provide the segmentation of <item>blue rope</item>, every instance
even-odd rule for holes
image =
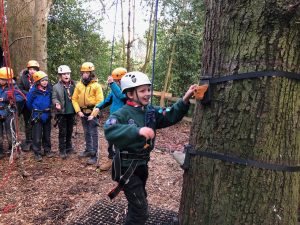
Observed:
[[[153,98],[154,81],[155,76],[154,73],[156,72],[154,71],[155,69],[156,50],[157,34],[157,29],[158,7],[158,0],[156,0],[155,8],[155,12],[154,35],[153,53],[152,64],[152,77],[151,84],[152,82],[151,89],[151,103],[150,103],[152,106]]]

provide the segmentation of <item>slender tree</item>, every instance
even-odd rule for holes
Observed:
[[[203,107],[197,104],[191,131],[190,142],[197,151],[211,151],[229,155],[244,159],[249,159],[267,163],[273,163],[294,166],[300,162],[300,135],[299,131],[300,93],[300,85],[299,81],[282,77],[265,77],[226,82],[219,84],[211,85],[212,99],[211,105]],[[300,73],[300,56],[299,1],[285,0],[248,0],[221,1],[205,0],[206,16],[204,40],[202,75],[208,75],[214,77],[224,76],[246,72],[279,70]],[[262,169],[225,162],[219,160],[196,156],[191,158],[189,168],[184,174],[184,178],[180,212],[180,224],[189,225],[208,225],[257,224],[264,225],[275,224],[290,225],[297,224],[297,207],[299,196],[299,174],[295,173]]]
[[[47,25],[48,17],[50,9],[52,2],[52,0],[35,0],[34,17],[33,17],[32,46],[33,53],[32,56],[39,61],[41,69],[45,71],[47,70]]]
[[[122,45],[122,62],[124,68],[126,65],[126,56],[125,39],[124,24],[124,13],[123,4],[123,0],[120,0],[121,6],[121,25],[122,35],[121,39]]]
[[[144,63],[141,69],[142,72],[146,72],[146,70],[150,62],[152,50],[153,42],[153,25],[154,19],[153,21],[154,9],[154,2],[156,1],[152,1],[151,3],[149,19],[148,25],[148,29],[146,33],[146,51]]]
[[[127,44],[127,70],[130,71],[131,71],[131,49],[132,45],[131,32],[131,0],[129,0],[128,3],[128,17],[127,32],[128,32],[127,37],[128,37]]]

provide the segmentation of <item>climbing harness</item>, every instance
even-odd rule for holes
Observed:
[[[49,108],[47,108],[43,110],[35,109],[32,110],[31,121],[33,123],[39,122],[43,113],[51,113],[51,109]],[[33,113],[36,113],[34,117]]]

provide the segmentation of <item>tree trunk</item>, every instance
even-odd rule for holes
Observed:
[[[33,58],[37,59],[40,64],[41,71],[42,70],[47,71],[47,22],[51,4],[52,4],[52,0],[35,0],[35,8],[34,12],[33,31],[32,45],[33,53]]]
[[[197,103],[191,131],[190,142],[199,151],[212,151],[238,157],[244,159],[250,159],[262,162],[294,166],[299,164],[300,148],[299,150],[300,138],[299,116],[300,108],[300,82],[295,80],[277,77],[266,77],[235,81],[231,81],[211,86],[212,94],[212,101],[210,106],[203,107]],[[218,160],[196,156],[191,158],[189,170],[185,171],[184,178],[180,212],[180,224],[187,225],[214,225],[253,224],[260,225],[281,224],[290,225],[297,224],[297,207],[299,196],[299,173],[277,172],[265,169],[259,169],[248,166],[236,165]],[[300,73],[300,50],[299,7],[289,5],[296,1],[281,0],[219,1],[206,0],[206,17],[202,65],[203,69],[202,74],[215,77],[246,72],[269,70],[289,71]]]
[[[121,21],[122,37],[122,61],[123,67],[126,67],[126,58],[125,43],[125,39],[124,24],[124,18],[123,9],[124,11],[123,6],[123,0],[121,0]]]
[[[152,27],[153,29],[153,25],[154,19],[153,21],[154,9],[154,1],[152,1],[151,6],[151,10],[149,20],[149,25],[147,33],[146,44],[146,49],[145,60],[143,65],[141,69],[142,72],[146,73],[146,70],[150,61],[152,51],[153,41],[153,37],[154,33]]]
[[[17,75],[22,69],[26,67],[27,62],[33,57],[32,54],[32,22],[34,6],[34,1],[22,0],[8,0],[7,3],[7,22],[9,39],[11,62],[13,69]]]
[[[165,106],[165,93],[167,92],[169,85],[171,77],[171,72],[173,63],[173,59],[174,57],[176,44],[174,43],[173,42],[172,49],[168,63],[168,68],[166,74],[164,83],[164,87],[162,93],[160,101],[160,106],[163,107]]]
[[[131,0],[129,0],[128,3],[128,24],[127,29],[128,33],[127,48],[127,70],[130,71],[131,71],[131,48],[132,44],[131,37],[131,28],[130,26],[131,22],[130,24],[131,14]]]

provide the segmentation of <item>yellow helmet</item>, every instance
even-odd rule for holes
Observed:
[[[13,78],[14,74],[13,75],[13,70],[9,67],[3,67],[1,68],[0,69],[0,79],[8,79]]]
[[[35,72],[32,76],[32,77],[35,83],[36,82],[40,80],[43,79],[43,78],[48,76],[45,72],[41,71],[39,71]]]
[[[112,71],[112,75],[113,79],[118,80],[120,80],[127,72],[127,70],[126,69],[122,67],[119,67],[117,68]]]
[[[84,62],[81,67],[80,70],[82,72],[90,72],[95,70],[94,64],[90,62]]]
[[[28,60],[27,67],[28,68],[35,67],[39,68],[40,67],[38,62],[35,60],[30,60],[29,62]]]

